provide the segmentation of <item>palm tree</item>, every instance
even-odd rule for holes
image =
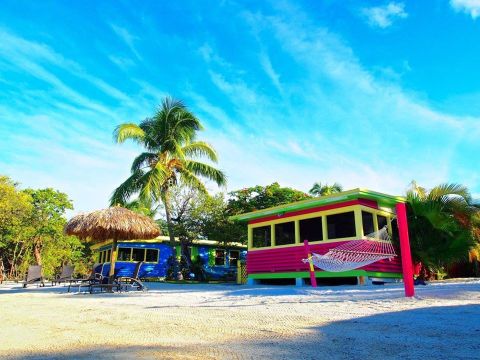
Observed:
[[[310,194],[314,196],[325,196],[344,191],[342,186],[336,182],[332,185],[331,186],[326,183],[324,186],[321,182],[315,182],[312,187],[309,191]]]
[[[407,191],[408,215],[411,248],[414,261],[422,263],[421,277],[425,275],[427,270],[437,272],[443,269],[447,265],[467,258],[469,251],[473,249],[476,243],[474,217],[477,212],[471,201],[471,195],[466,187],[456,184],[442,184],[433,188],[429,191],[412,182],[411,188]]]
[[[141,201],[157,203],[161,202],[164,206],[171,245],[174,249],[175,244],[173,226],[171,215],[171,189],[180,182],[202,192],[207,192],[201,178],[211,180],[220,186],[226,184],[226,177],[223,172],[208,164],[198,161],[198,158],[205,157],[215,164],[218,160],[216,152],[210,145],[202,141],[195,141],[196,132],[203,129],[199,120],[187,108],[181,101],[168,97],[163,100],[161,105],[152,118],[147,118],[138,125],[133,123],[120,124],[114,131],[114,139],[118,144],[130,139],[144,147],[145,151],[135,158],[131,167],[131,176],[115,189],[111,198],[111,204],[126,204],[132,195],[138,194]]]

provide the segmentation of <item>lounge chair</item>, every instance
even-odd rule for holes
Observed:
[[[136,264],[132,277],[117,277],[116,279],[118,283],[122,285],[121,289],[123,289],[127,291],[129,288],[134,289],[141,291],[145,291],[149,290],[147,288],[140,279],[139,276],[140,270],[143,263],[143,261],[141,261]]]
[[[78,293],[82,287],[88,287],[90,291],[93,284],[102,284],[104,279],[104,277],[102,273],[104,264],[98,263],[97,263],[93,265],[92,271],[89,277],[88,278],[80,279],[76,280],[80,283],[74,285],[79,287],[78,288]],[[101,266],[100,271],[98,274],[95,270],[99,266]],[[71,281],[68,287],[68,292],[70,292],[70,289],[72,285]]]
[[[26,278],[22,283],[23,283],[23,288],[26,288],[28,284],[32,284],[36,283],[38,288],[39,285],[44,286],[45,286],[44,281],[42,274],[42,266],[40,265],[33,265],[29,266]]]
[[[57,276],[53,281],[52,279],[52,286],[55,284],[59,284],[63,282],[65,283],[69,282],[70,283],[79,281],[79,279],[75,279],[72,277],[74,272],[74,266],[68,265],[63,265],[61,274]]]

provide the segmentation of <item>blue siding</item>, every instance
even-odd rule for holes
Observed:
[[[158,263],[143,263],[138,277],[147,278],[165,277],[167,270],[167,264],[169,257],[173,255],[172,249],[168,244],[160,243],[130,243],[132,242],[125,243],[119,242],[118,247],[157,249],[159,250],[159,259]],[[208,266],[209,260],[209,250],[213,247],[203,246],[198,246],[198,254],[205,270],[209,274],[211,278],[220,278],[228,272],[236,271],[236,269],[228,267],[228,257],[227,260],[227,266]],[[132,276],[136,265],[136,262],[117,261],[115,267],[115,276]],[[108,276],[110,268],[110,263],[108,262],[103,264],[102,274]],[[245,260],[246,251],[240,250],[240,258]],[[103,246],[97,251],[109,250],[112,246]],[[96,270],[99,273],[102,266],[98,266]]]

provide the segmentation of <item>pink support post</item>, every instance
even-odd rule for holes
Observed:
[[[396,206],[397,219],[397,223],[399,231],[400,242],[401,260],[402,264],[403,278],[405,290],[405,296],[410,297],[414,296],[413,271],[409,238],[408,229],[407,217],[406,212],[406,203],[397,203]]]
[[[304,242],[305,252],[308,260],[310,276],[311,283],[312,287],[317,287],[317,284],[315,275],[314,266],[312,260],[312,254],[311,256],[308,240],[304,240]]]

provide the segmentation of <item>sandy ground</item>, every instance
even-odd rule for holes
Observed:
[[[401,283],[382,286],[355,286],[327,287],[315,289],[278,286],[194,285],[150,284],[148,293],[133,292],[121,294],[71,294],[63,287],[30,288],[23,290],[17,285],[0,285],[0,358],[15,359],[63,358],[88,359],[160,358],[165,359],[368,359],[385,357],[403,359],[480,359],[480,280],[440,282],[417,288],[417,296],[412,299],[404,298]]]

